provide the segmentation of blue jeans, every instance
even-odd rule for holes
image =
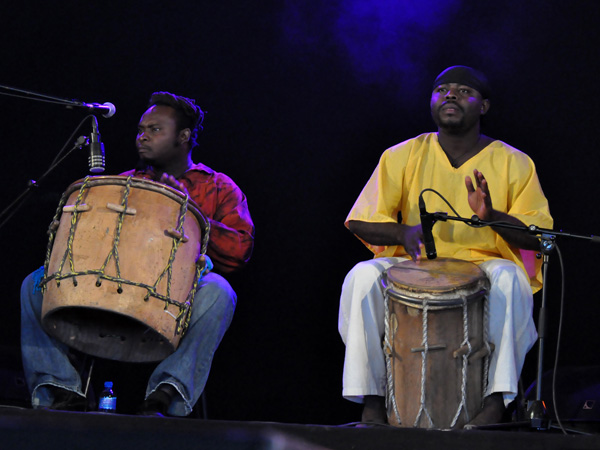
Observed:
[[[165,383],[172,385],[180,395],[176,395],[169,406],[168,413],[174,416],[188,416],[205,387],[214,354],[232,320],[237,300],[236,294],[226,280],[218,274],[208,273],[201,279],[194,299],[189,327],[182,338],[176,351],[161,362],[151,375],[146,391],[146,397],[156,390],[159,385]],[[41,325],[41,315],[43,296],[37,284],[44,274],[42,267],[25,278],[21,288],[21,345],[24,370],[27,383],[32,396],[32,407],[39,408],[50,406],[54,399],[50,386],[56,386],[83,395],[80,375],[70,362],[68,347],[46,334]]]

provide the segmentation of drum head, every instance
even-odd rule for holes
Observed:
[[[483,271],[476,265],[470,262],[449,258],[437,258],[433,260],[421,260],[418,264],[411,260],[401,262],[396,264],[389,269],[387,273],[388,280],[398,286],[401,286],[409,290],[414,289],[419,291],[424,289],[429,291],[438,292],[444,292],[463,288],[467,288],[477,282],[477,280],[485,275]]]
[[[489,288],[489,282],[484,272],[475,264],[471,262],[450,258],[439,258],[432,260],[422,260],[417,263],[411,260],[404,261],[396,264],[388,269],[385,276],[384,286],[387,290],[388,294],[395,299],[420,304],[423,299],[431,299],[430,305],[451,306],[460,305],[462,297],[481,297]]]

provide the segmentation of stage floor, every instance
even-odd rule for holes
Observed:
[[[600,449],[600,434],[579,432],[566,435],[555,429],[541,430],[530,429],[450,431],[430,430],[382,426],[367,428],[358,428],[352,425],[334,425],[291,424],[268,422],[236,422],[183,418],[142,417],[128,415],[35,410],[17,407],[0,406],[0,444],[1,448],[42,449],[145,449],[179,449],[284,449],[295,450],[344,449],[367,450],[392,448],[420,450],[439,449],[449,450],[488,449],[567,450]]]

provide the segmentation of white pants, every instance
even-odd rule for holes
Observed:
[[[380,285],[382,275],[390,266],[406,259],[395,257],[375,259],[359,263],[349,272],[344,281],[341,294],[338,329],[346,347],[343,377],[343,396],[347,399],[361,404],[365,395],[386,396],[386,366],[382,346],[384,331],[384,297]],[[492,285],[488,296],[490,310],[489,339],[495,346],[490,365],[487,394],[502,392],[506,406],[514,399],[518,391],[518,382],[526,354],[536,342],[537,334],[532,315],[533,297],[527,276],[521,268],[511,261],[500,259],[483,262],[480,267],[487,275]]]

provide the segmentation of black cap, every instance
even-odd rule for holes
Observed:
[[[458,66],[452,66],[442,71],[434,81],[433,90],[442,84],[455,83],[465,85],[477,90],[484,99],[489,99],[491,94],[489,83],[486,77],[482,72],[467,66],[456,65]]]

